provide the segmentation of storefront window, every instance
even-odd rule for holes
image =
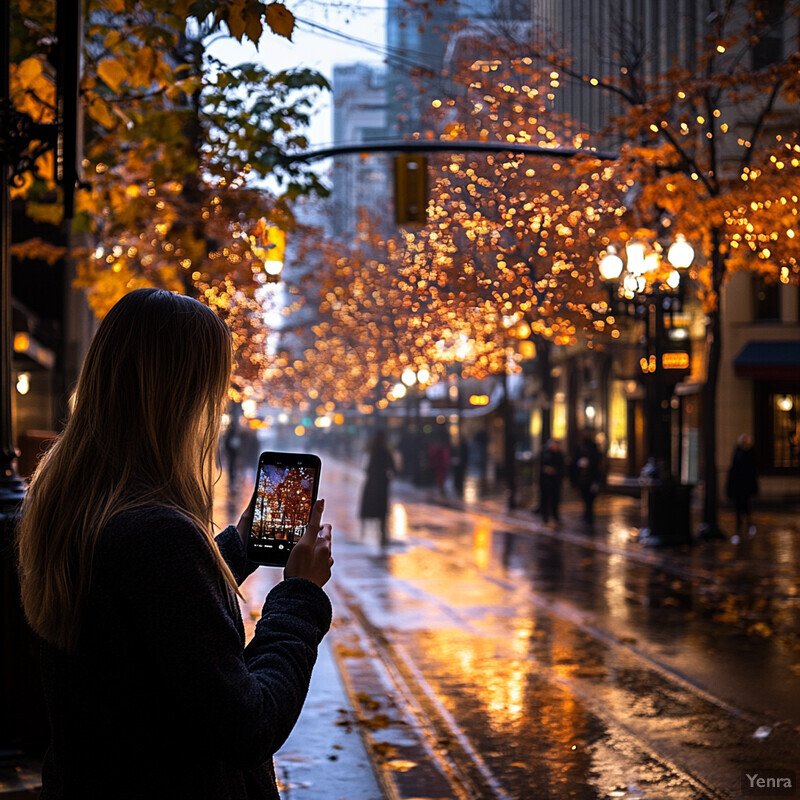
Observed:
[[[557,392],[554,397],[552,421],[552,434],[553,438],[561,440],[562,442],[566,439],[567,431],[567,411],[566,398],[564,392]]]
[[[795,381],[789,386],[778,383],[758,382],[756,386],[756,415],[755,419],[756,443],[759,454],[759,464],[762,471],[776,473],[800,470],[800,387]]]
[[[628,448],[628,424],[627,401],[624,381],[612,381],[609,401],[609,435],[608,454],[609,458],[622,459],[627,458]]]
[[[795,469],[800,468],[800,424],[798,414],[798,405],[800,401],[800,394],[785,393],[787,394],[770,394],[770,405],[772,409],[772,437],[773,461],[772,466],[778,469]]]

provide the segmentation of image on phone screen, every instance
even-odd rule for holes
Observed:
[[[305,532],[316,496],[319,473],[319,463],[315,456],[294,456],[290,454],[264,454],[259,462],[253,523],[248,545],[248,555],[254,562],[283,565],[295,543]]]

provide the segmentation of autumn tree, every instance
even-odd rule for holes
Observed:
[[[315,174],[286,160],[285,153],[307,147],[304,131],[316,94],[328,86],[320,74],[301,69],[270,73],[258,64],[228,65],[209,55],[204,45],[215,32],[258,42],[263,28],[290,36],[293,19],[283,5],[242,2],[231,4],[100,1],[88,3],[81,94],[86,130],[82,171],[87,184],[78,194],[74,227],[86,245],[71,252],[78,262],[78,286],[86,288],[91,306],[100,317],[122,294],[138,286],[155,286],[194,295],[218,311],[230,325],[238,351],[234,397],[257,381],[264,364],[264,343],[269,332],[264,324],[263,255],[265,224],[286,231],[293,227],[292,200],[307,192],[326,193]],[[53,71],[40,44],[53,31],[50,4],[23,3],[20,8],[25,28],[37,34],[16,52],[11,85],[17,108],[40,122],[52,122],[54,102]],[[39,184],[52,185],[52,151],[45,148],[15,191],[33,214],[42,214]],[[17,257],[39,255],[52,245],[45,242],[19,242],[14,249]]]
[[[795,3],[782,14],[771,13],[768,3],[737,1],[713,3],[697,13],[698,39],[685,41],[685,57],[660,70],[648,58],[649,39],[631,21],[611,27],[613,42],[610,57],[601,69],[579,63],[574,53],[556,48],[557,37],[550,30],[531,46],[533,57],[550,66],[557,78],[585,94],[602,93],[607,106],[617,108],[603,135],[621,144],[619,160],[613,166],[617,186],[621,186],[618,214],[610,218],[599,243],[624,242],[639,234],[657,242],[668,229],[686,233],[698,254],[692,274],[706,314],[706,377],[703,391],[704,533],[717,536],[718,479],[715,413],[722,338],[720,295],[724,282],[736,269],[758,272],[775,281],[797,283],[800,278],[798,259],[798,173],[800,150],[797,107],[800,57],[794,47],[785,56],[781,45],[800,13]]]
[[[438,380],[456,362],[462,375],[479,377],[519,370],[520,355],[513,346],[514,333],[558,344],[575,344],[580,336],[590,343],[606,330],[607,320],[596,308],[605,296],[580,247],[604,212],[604,199],[591,184],[609,178],[592,158],[587,180],[563,158],[543,156],[533,158],[503,151],[508,143],[574,147],[586,145],[584,136],[565,127],[551,112],[549,76],[533,73],[529,58],[505,48],[500,59],[460,62],[446,82],[448,91],[432,102],[431,134],[452,142],[453,156],[431,158],[431,194],[427,225],[384,238],[367,214],[354,248],[339,243],[337,257],[329,257],[322,302],[325,351],[334,357],[337,351],[356,356],[363,387],[398,378],[405,366],[425,367]],[[460,152],[460,140],[496,142],[497,153],[477,154]],[[331,356],[324,367],[335,371],[338,360]],[[342,348],[329,347],[334,338]],[[492,45],[482,41],[482,53]]]
[[[502,38],[491,45],[491,21],[479,26],[473,47],[466,36],[459,39],[459,51],[471,56],[472,76],[464,80],[457,68],[437,78],[439,117],[430,128],[433,137],[618,148],[619,158],[606,162],[578,161],[573,168],[548,160],[532,165],[509,155],[483,159],[460,153],[436,169],[428,227],[388,240],[397,268],[395,280],[424,305],[426,340],[446,338],[449,322],[465,326],[473,308],[476,320],[496,320],[504,312],[525,315],[536,329],[570,342],[582,330],[588,344],[602,336],[620,337],[620,325],[603,299],[595,271],[599,255],[606,246],[642,236],[658,246],[673,231],[685,233],[698,253],[691,274],[707,319],[704,396],[704,532],[717,534],[718,479],[715,413],[721,349],[720,292],[727,277],[736,270],[749,270],[783,283],[798,282],[798,58],[797,48],[788,46],[799,8],[746,0],[722,0],[689,11],[672,50],[667,53],[618,3],[608,2],[594,56],[585,62],[571,44],[587,21],[579,16],[565,22],[563,31],[549,29],[535,20],[523,29],[495,30]]]

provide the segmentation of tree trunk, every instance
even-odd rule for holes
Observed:
[[[536,343],[540,382],[542,398],[540,403],[541,417],[540,451],[544,449],[546,443],[552,435],[553,382],[550,357],[551,343],[543,338],[537,338]]]
[[[714,307],[708,314],[706,342],[707,361],[706,368],[706,379],[702,393],[703,408],[702,433],[704,460],[704,494],[703,519],[699,533],[702,538],[718,538],[722,536],[718,523],[718,494],[716,409],[717,391],[721,353],[721,318],[720,314],[721,290],[725,267],[720,248],[720,231],[715,227],[712,231],[712,262],[711,285],[713,295]]]

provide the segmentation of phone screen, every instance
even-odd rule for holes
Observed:
[[[321,464],[317,456],[310,454],[276,453],[262,453],[259,461],[256,483],[256,497],[252,527],[248,542],[248,558],[257,563],[281,566],[285,565],[292,548],[306,530],[317,494]]]

